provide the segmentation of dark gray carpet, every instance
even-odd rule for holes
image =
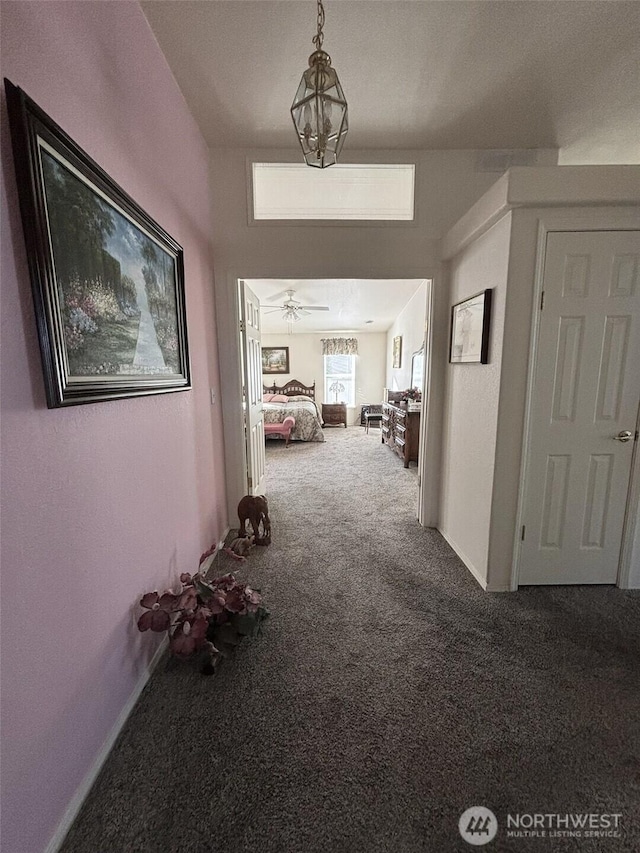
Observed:
[[[254,551],[240,576],[261,587],[272,613],[262,638],[244,643],[213,679],[204,677],[188,665],[167,661],[153,675],[63,847],[64,853],[254,853],[443,853],[473,849],[458,834],[458,818],[471,805],[486,805],[496,813],[501,829],[486,851],[635,851],[640,850],[639,595],[610,588],[539,588],[492,595],[483,592],[437,532],[421,530],[414,519],[417,475],[380,443],[378,431],[326,429],[326,444],[268,443],[268,477],[274,544]],[[508,812],[621,812],[621,837],[602,839],[507,839],[504,823]]]

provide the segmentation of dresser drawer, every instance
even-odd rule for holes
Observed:
[[[383,406],[382,426],[382,441],[402,459],[406,469],[410,462],[418,463],[420,420],[420,411],[409,411],[407,407],[399,404],[385,402]]]
[[[336,404],[322,404],[322,416],[323,426],[328,425],[342,425],[347,426],[347,409],[345,404],[340,403]]]

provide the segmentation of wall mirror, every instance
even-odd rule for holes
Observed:
[[[424,373],[424,344],[421,349],[414,353],[412,357],[411,372],[411,388],[416,388],[422,392]]]

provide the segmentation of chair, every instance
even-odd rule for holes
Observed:
[[[295,418],[291,416],[287,416],[282,423],[276,423],[264,424],[264,431],[265,435],[280,435],[286,439],[285,447],[289,447],[291,432],[295,426]]]
[[[365,430],[367,434],[369,431],[369,427],[371,423],[376,423],[380,424],[382,419],[382,405],[370,405],[364,414],[365,422]]]

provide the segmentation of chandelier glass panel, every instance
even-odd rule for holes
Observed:
[[[317,0],[318,13],[317,20],[317,33],[312,40],[316,48],[309,58],[309,68],[304,72],[291,108],[291,113],[305,161],[310,166],[322,168],[335,164],[341,151],[348,128],[348,116],[347,103],[335,69],[331,65],[331,58],[322,48],[324,36],[323,31],[325,16],[322,0]]]

